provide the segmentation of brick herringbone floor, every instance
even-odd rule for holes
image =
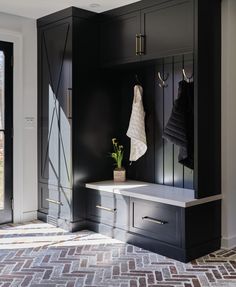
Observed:
[[[38,221],[22,225],[9,225],[0,227],[0,287],[19,286],[70,287],[74,286],[99,287],[115,286],[124,287],[179,287],[236,286],[236,249],[230,250],[221,250],[192,262],[188,264],[184,264],[101,235],[88,231],[84,231],[72,234],[47,224]]]

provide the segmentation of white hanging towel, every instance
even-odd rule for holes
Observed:
[[[130,162],[135,161],[139,159],[140,157],[144,155],[147,149],[146,137],[145,126],[145,111],[144,111],[142,98],[143,92],[143,88],[139,85],[135,85],[134,88],[134,97],[133,101],[131,117],[130,118],[129,127],[127,132],[127,136],[131,139],[130,152]]]

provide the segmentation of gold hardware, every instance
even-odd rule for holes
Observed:
[[[114,213],[116,212],[116,209],[113,209],[105,207],[98,205],[96,205],[96,208],[100,209]]]
[[[62,202],[54,200],[48,198],[45,200],[51,203],[53,203],[59,205],[63,205]]]
[[[164,221],[163,221],[148,217],[149,216],[146,216],[142,217],[142,220],[154,223],[158,224],[163,225],[167,223],[169,223]]]
[[[139,36],[139,55],[141,55],[145,54],[145,45],[144,44],[145,36],[141,34]]]
[[[136,55],[140,55],[139,56],[144,54],[145,52],[145,47],[144,42],[145,36],[141,34],[136,34]]]

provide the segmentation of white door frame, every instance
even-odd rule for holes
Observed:
[[[21,34],[10,30],[0,29],[0,40],[13,43],[14,66],[13,71],[13,126],[14,130],[13,147],[13,223],[23,222],[23,177],[24,173],[23,168],[23,136],[24,132],[23,121],[23,39]]]

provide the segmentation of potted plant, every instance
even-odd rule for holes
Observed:
[[[122,166],[122,162],[124,153],[123,146],[118,143],[116,138],[113,138],[112,140],[113,148],[113,152],[111,153],[111,157],[113,158],[115,162],[115,166],[116,166],[113,172],[113,178],[115,182],[124,182],[126,179],[126,171]]]

